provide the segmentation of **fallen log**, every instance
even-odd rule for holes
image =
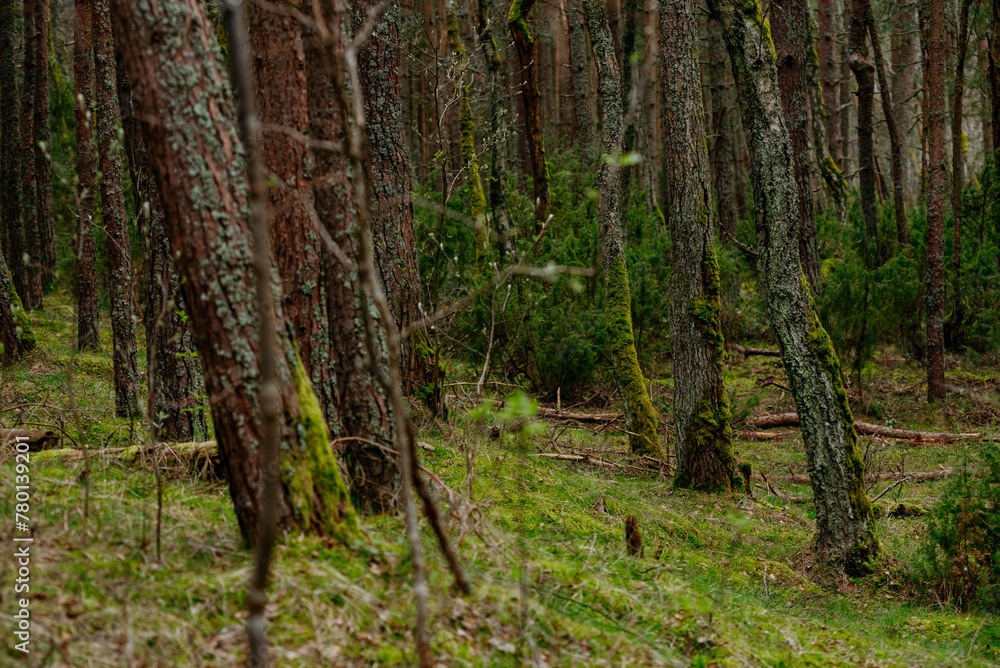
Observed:
[[[740,440],[751,441],[758,441],[779,440],[783,439],[786,435],[785,433],[765,431],[748,431],[744,430],[735,432],[735,437]]]
[[[867,482],[889,481],[907,478],[916,481],[928,481],[946,479],[953,474],[953,468],[944,468],[938,471],[897,473],[866,474]],[[769,479],[776,482],[785,482],[793,484],[810,484],[810,476],[803,474],[794,474],[773,477]],[[761,474],[753,474],[756,480],[767,481]]]
[[[948,442],[956,440],[983,440],[1000,441],[1000,436],[992,436],[977,432],[958,433],[909,430],[892,428],[856,420],[854,424],[857,431],[863,434],[880,437],[919,442]],[[798,413],[784,413],[760,416],[747,420],[746,424],[755,428],[768,429],[779,427],[795,427],[800,426]]]
[[[51,430],[0,429],[0,445],[5,446],[12,445],[20,438],[22,443],[27,438],[28,447],[29,451],[35,452],[59,447],[60,437],[56,432]]]
[[[622,417],[622,413],[604,413],[598,414],[578,413],[574,413],[562,410],[539,407],[537,416],[556,419],[574,420],[584,422],[614,422]]]
[[[734,344],[730,347],[735,351],[747,357],[755,355],[757,356],[780,357],[780,351],[776,350],[752,347],[746,347]]]

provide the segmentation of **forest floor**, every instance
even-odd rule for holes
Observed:
[[[629,475],[617,462],[626,443],[613,425],[532,419],[528,400],[483,405],[461,394],[471,387],[454,385],[450,421],[419,420],[422,462],[449,490],[435,486],[474,594],[459,596],[429,530],[423,533],[430,574],[430,623],[434,651],[441,665],[947,666],[1000,664],[1000,624],[987,614],[960,612],[912,585],[911,570],[926,542],[924,518],[879,518],[877,528],[883,551],[873,576],[821,587],[807,566],[814,523],[808,485],[791,485],[784,476],[807,471],[800,433],[786,428],[782,440],[738,442],[739,458],[767,475],[779,496],[757,486],[754,498],[674,490],[671,478],[652,473]],[[245,592],[253,557],[242,546],[226,485],[208,471],[162,465],[162,516],[157,549],[158,482],[153,457],[123,461],[120,448],[149,439],[146,427],[115,418],[107,323],[100,354],[71,353],[75,324],[68,300],[55,295],[35,317],[39,349],[12,369],[0,371],[0,427],[45,425],[62,433],[64,448],[88,447],[86,459],[51,453],[32,456],[31,654],[19,666],[239,666],[245,653]],[[267,632],[280,666],[389,666],[413,663],[413,599],[402,515],[365,518],[366,543],[349,548],[315,537],[293,537],[279,543],[274,554]],[[1000,381],[994,368],[949,358],[947,401],[928,407],[919,364],[892,358],[889,350],[865,371],[863,395],[850,389],[856,418],[891,426],[929,430],[996,432],[1000,426]],[[726,377],[736,418],[794,410],[778,358],[731,358]],[[960,466],[965,454],[986,446],[974,441],[921,444],[862,438],[870,472],[931,471]],[[18,655],[12,632],[15,566],[9,546],[0,559],[1,664]],[[14,461],[9,447],[0,452],[0,524],[4,544],[14,546]],[[903,482],[883,498],[889,508],[900,502],[932,506],[945,482]],[[626,555],[622,525],[628,513],[637,516],[646,544],[642,557]],[[668,421],[671,380],[654,380],[654,401]],[[575,453],[590,457],[589,463],[538,456]],[[614,400],[607,407],[577,406],[573,411],[615,411]],[[893,483],[873,482],[872,496]]]

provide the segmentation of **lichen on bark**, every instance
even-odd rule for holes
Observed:
[[[762,57],[762,44],[770,40],[757,4],[752,0],[710,0],[710,10],[722,26],[737,84],[737,92],[751,156],[759,253],[758,264],[761,290],[766,312],[780,348],[801,423],[816,513],[816,555],[820,563],[841,574],[860,575],[867,572],[870,558],[879,550],[870,505],[864,489],[864,469],[845,392],[842,372],[829,338],[819,320],[798,261],[797,190],[794,182],[790,141],[783,120],[774,59]]]

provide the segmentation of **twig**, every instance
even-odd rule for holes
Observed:
[[[910,476],[899,480],[890,485],[878,495],[871,499],[872,504],[873,503],[883,497],[884,495],[897,486],[907,481],[911,480]]]

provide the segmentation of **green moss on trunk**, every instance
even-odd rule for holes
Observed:
[[[292,375],[300,411],[294,422],[299,442],[304,446],[304,453],[293,447],[283,453],[285,462],[282,466],[282,475],[296,521],[303,530],[310,530],[349,543],[358,536],[358,525],[355,511],[351,503],[348,489],[343,479],[331,445],[325,419],[304,365],[299,359]]]
[[[629,281],[623,257],[619,255],[611,260],[606,276],[606,295],[608,352],[624,406],[629,432],[630,451],[634,454],[647,454],[659,457],[665,456],[657,435],[657,418],[637,359],[632,326]]]

